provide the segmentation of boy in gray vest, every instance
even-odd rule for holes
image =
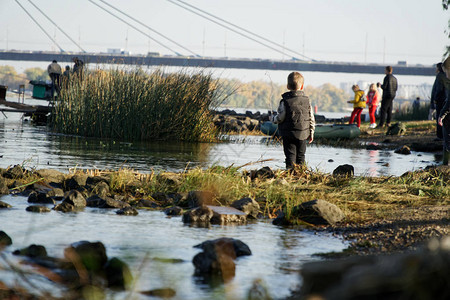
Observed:
[[[286,169],[292,169],[295,164],[305,164],[305,159],[306,145],[314,140],[315,122],[313,110],[309,98],[303,93],[304,81],[303,76],[298,72],[291,72],[287,79],[287,89],[290,91],[283,94],[276,114],[273,118],[273,122],[278,124],[278,130],[283,142],[283,148],[286,159]]]

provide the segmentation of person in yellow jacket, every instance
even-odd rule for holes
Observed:
[[[354,85],[353,84],[352,89],[354,91],[355,95],[353,100],[348,101],[348,103],[353,103],[353,110],[350,119],[349,124],[353,124],[355,118],[356,116],[357,127],[359,128],[361,124],[361,114],[363,110],[366,106],[366,103],[364,95],[364,91],[360,90],[360,89],[358,85]]]

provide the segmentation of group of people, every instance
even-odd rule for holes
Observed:
[[[298,72],[293,72],[288,75],[287,82],[288,92],[283,94],[276,114],[272,116],[272,121],[278,125],[279,134],[282,138],[286,169],[291,169],[296,165],[301,165],[305,163],[306,145],[314,140],[315,122],[314,114],[310,100],[303,91],[304,85],[304,77]],[[398,85],[397,80],[392,74],[393,68],[388,65],[385,69],[385,76],[382,84],[371,84],[367,96],[356,84],[352,88],[356,97],[350,101],[355,106],[349,123],[353,123],[356,117],[358,128],[361,122],[360,117],[362,111],[368,104],[371,128],[381,127],[390,125],[392,114],[392,104],[395,97]],[[437,64],[437,76],[433,86],[431,100],[436,105],[437,127],[437,138],[443,139],[443,165],[450,166],[450,56],[442,63]],[[381,97],[380,118],[378,125],[376,123],[375,112]]]
[[[353,124],[356,118],[357,127],[360,127],[361,123],[361,114],[364,108],[368,105],[370,122],[369,128],[383,127],[384,126],[389,127],[391,123],[393,103],[398,87],[397,78],[392,74],[394,69],[390,66],[385,67],[385,76],[382,84],[380,83],[372,83],[366,96],[365,92],[357,85],[353,85],[352,89],[355,95],[353,100],[348,101],[348,103],[353,103],[353,110],[348,124]],[[380,117],[379,125],[376,124],[376,116],[375,116],[378,104],[381,98]]]
[[[56,60],[53,60],[51,64],[47,68],[48,73],[51,80],[52,85],[51,92],[53,98],[55,90],[59,94],[62,86],[66,86],[69,81],[71,75],[73,74],[78,76],[82,76],[82,70],[84,65],[83,61],[78,58],[79,57],[75,57],[71,60],[74,62],[73,70],[71,72],[69,64],[65,67],[65,71],[63,73],[61,67]]]

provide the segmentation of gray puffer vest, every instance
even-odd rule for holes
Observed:
[[[308,97],[304,93],[303,91],[290,91],[282,95],[282,99],[279,103],[284,102],[286,114],[285,120],[279,124],[278,128],[280,136],[294,137],[301,140],[304,140],[308,138],[310,134],[309,128],[310,124],[310,115],[311,105]]]

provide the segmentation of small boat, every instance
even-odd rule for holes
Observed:
[[[359,128],[354,124],[316,124],[314,138],[338,139],[339,138],[352,139],[358,137],[361,133]],[[260,129],[264,134],[273,136],[274,135],[278,135],[278,126],[272,122],[266,121],[261,124]]]

